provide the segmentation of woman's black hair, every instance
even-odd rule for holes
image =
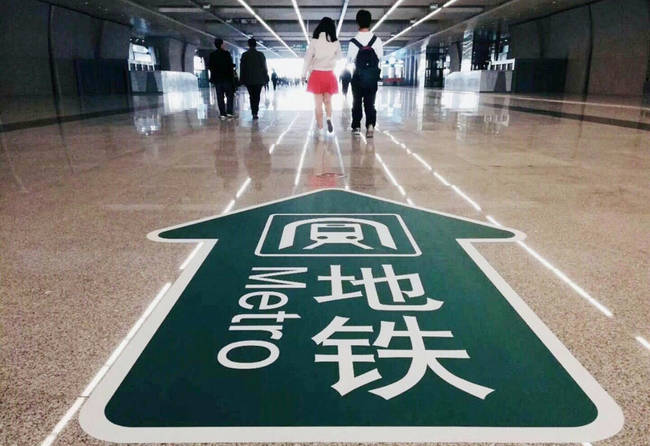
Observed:
[[[327,17],[323,17],[316,28],[313,33],[313,38],[318,40],[319,35],[323,32],[325,32],[328,40],[331,42],[337,42],[336,31],[336,27],[334,22],[331,18]]]

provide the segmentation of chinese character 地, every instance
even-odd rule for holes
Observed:
[[[484,399],[495,390],[465,380],[453,374],[443,367],[438,360],[443,358],[470,359],[466,350],[426,350],[424,338],[453,338],[451,331],[422,331],[415,316],[403,316],[407,330],[395,330],[395,323],[382,321],[379,334],[372,345],[377,348],[377,359],[403,358],[412,360],[410,366],[405,376],[396,382],[370,390],[370,392],[388,400],[400,395],[417,385],[429,369],[447,383],[477,398]],[[356,389],[383,378],[378,370],[374,369],[359,375],[355,375],[354,363],[375,363],[375,356],[371,354],[353,354],[353,347],[370,347],[370,339],[331,339],[336,333],[373,333],[373,327],[346,325],[349,319],[337,316],[322,331],[312,338],[315,343],[327,347],[336,347],[337,354],[315,354],[315,363],[323,362],[338,363],[339,379],[332,387],[342,396]],[[388,349],[392,338],[409,338],[411,345],[411,349]]]
[[[330,276],[318,276],[318,281],[330,281],[332,294],[323,296],[315,296],[314,298],[319,304],[333,301],[363,297],[363,291],[343,292],[344,281],[356,286],[363,286],[368,303],[371,309],[382,311],[434,311],[440,308],[444,302],[427,298],[425,303],[416,305],[406,304],[405,296],[411,299],[424,296],[425,292],[418,273],[396,275],[391,264],[382,265],[385,277],[373,277],[372,268],[361,268],[361,280],[353,276],[342,276],[341,265],[330,265]],[[393,304],[385,304],[381,303],[376,285],[380,283],[386,283],[389,288]],[[408,282],[410,288],[402,289],[400,282]]]

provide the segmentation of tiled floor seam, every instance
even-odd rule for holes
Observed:
[[[606,307],[591,296],[583,289],[570,279],[560,270],[556,268],[535,251],[522,241],[516,242],[544,266],[553,272],[556,276],[562,280],[602,313],[609,318],[613,318],[613,313]],[[407,148],[405,144],[401,143],[396,139],[387,131],[383,131],[384,134],[390,137],[395,144],[406,150],[409,155],[413,154],[416,159],[425,167],[430,171],[446,186],[450,186],[460,195],[474,207],[477,211],[484,212],[480,206],[468,197],[456,186],[448,182],[441,176],[435,172],[431,166],[418,155]],[[650,343],[644,337],[631,335],[637,342],[650,351]],[[403,189],[390,173],[391,182],[399,189],[402,195],[406,195]],[[489,222],[498,226],[504,226],[488,214],[485,217]],[[379,156],[378,158],[388,173],[390,172],[384,162]],[[412,200],[408,199],[409,204],[413,205]]]

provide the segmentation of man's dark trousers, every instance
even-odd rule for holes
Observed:
[[[250,103],[251,111],[254,116],[258,114],[261,92],[263,85],[247,85],[247,89],[249,93],[250,99]]]
[[[376,126],[376,116],[375,101],[377,90],[377,86],[367,87],[361,86],[353,81],[352,84],[353,104],[352,109],[352,128],[361,128],[361,120],[364,112],[366,119],[366,128],[370,125]],[[362,105],[363,107],[363,114],[362,111]]]
[[[215,87],[217,95],[217,101],[220,113],[221,116],[232,115],[234,106],[233,102],[234,96],[234,92],[232,86],[232,82],[228,80],[220,80],[215,82]],[[224,102],[224,94],[226,98],[227,106]]]
[[[344,96],[347,96],[348,91],[350,83],[351,82],[347,81],[343,80],[342,83],[342,89]]]

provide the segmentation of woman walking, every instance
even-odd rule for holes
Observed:
[[[303,82],[310,73],[306,91],[314,93],[315,107],[315,115],[319,134],[324,134],[323,121],[323,104],[325,107],[328,132],[333,133],[332,116],[332,105],[331,101],[332,95],[338,93],[338,83],[334,71],[337,60],[341,58],[341,48],[336,36],[336,29],[334,21],[328,17],[324,17],[314,31],[312,39],[307,49],[304,61],[302,76]]]

